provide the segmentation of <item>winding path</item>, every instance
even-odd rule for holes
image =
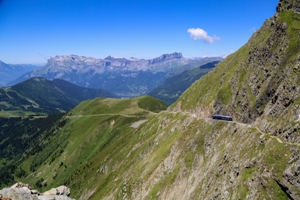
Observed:
[[[287,142],[283,141],[280,138],[269,133],[266,133],[260,130],[257,126],[253,126],[253,125],[240,122],[236,121],[217,120],[210,118],[201,117],[197,117],[195,114],[188,112],[172,112],[174,111],[168,113],[175,113],[173,114],[180,113],[190,115],[189,117],[196,118],[201,120],[212,121],[222,121],[228,123],[232,123],[236,124],[249,128],[254,128],[260,133],[264,136],[268,136],[273,139],[275,139],[278,143],[283,144],[293,145],[298,146],[300,147],[300,144],[296,143]],[[167,112],[169,111],[164,111]]]
[[[278,137],[268,133],[266,133],[260,130],[257,126],[253,126],[253,125],[235,121],[215,120],[211,118],[203,117],[198,117],[194,114],[189,112],[182,112],[166,111],[162,111],[164,112],[176,114],[180,113],[181,114],[189,115],[188,117],[194,118],[207,121],[222,121],[228,123],[232,123],[236,124],[249,128],[254,128],[260,133],[264,136],[269,136],[269,137],[274,139],[279,143],[284,144],[295,145],[300,147],[300,144],[296,143],[292,143],[283,141]],[[107,116],[107,115],[114,116],[121,115],[119,116],[130,117],[141,117],[141,115],[125,114],[116,114],[109,113],[105,114],[97,114],[85,115],[81,115],[67,116],[67,118],[73,118],[88,117]],[[149,120],[146,119],[144,120],[140,120],[133,123],[130,127],[134,128],[138,128],[139,126]],[[151,113],[154,114],[159,114],[157,113]]]
[[[117,116],[132,117],[140,117],[141,115],[123,114],[111,114],[107,113],[109,114],[98,114],[82,115],[75,115],[67,116],[67,118],[75,118],[88,117],[92,117],[105,116],[109,115],[110,116]]]

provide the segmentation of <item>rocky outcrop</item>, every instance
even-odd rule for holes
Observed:
[[[276,11],[279,12],[281,12],[285,10],[291,10],[295,12],[293,13],[300,14],[300,1],[298,0],[280,0],[280,1],[277,7],[276,6]]]
[[[1,190],[0,191],[0,200],[5,200],[9,199],[14,200],[54,200],[52,199],[59,200],[73,200],[69,197],[70,193],[70,189],[68,187],[64,186],[60,186],[56,188],[54,188],[48,191],[41,194],[38,190],[32,190],[30,186],[30,185],[19,182],[9,188],[5,188]]]
[[[184,93],[180,99],[182,101],[181,110],[188,111],[198,107],[203,108],[209,107],[210,116],[214,114],[230,115],[237,121],[254,125],[260,128],[264,132],[282,136],[283,140],[300,144],[300,137],[299,132],[300,128],[299,117],[300,110],[299,106],[300,100],[300,56],[299,52],[300,44],[299,34],[300,26],[300,0],[281,0],[277,7],[277,11],[274,16],[267,20],[260,29],[256,31],[246,44],[239,50],[235,53],[230,55],[207,75],[197,82]],[[179,103],[172,107],[178,108]]]
[[[70,189],[68,187],[64,186],[60,186],[56,188],[53,188],[50,190],[43,193],[42,195],[64,195],[69,196],[70,194]]]

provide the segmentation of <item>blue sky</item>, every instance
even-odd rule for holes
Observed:
[[[119,57],[154,58],[164,53],[181,52],[184,57],[219,56],[229,54],[244,45],[256,29],[262,25],[264,21],[274,15],[278,0],[155,0],[0,0],[0,60],[7,63],[29,63],[33,64],[46,63],[47,58],[59,55],[68,55],[73,54],[98,58],[103,58],[109,55]]]

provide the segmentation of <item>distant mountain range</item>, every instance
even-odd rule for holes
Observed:
[[[8,83],[13,81],[18,77],[28,72],[33,71],[37,68],[38,68],[38,66],[22,64],[7,64],[1,61],[0,62],[0,87],[3,86],[7,86]]]
[[[199,79],[206,74],[216,66],[220,61],[214,61],[209,63],[205,64],[193,69],[185,71],[180,74],[171,77],[166,79],[163,84],[152,90],[149,94],[151,96],[158,98],[162,100],[167,104],[170,105],[176,101],[186,89],[192,85],[195,81]]]
[[[17,79],[9,83],[10,86],[33,77],[44,77],[50,80],[57,79],[62,79],[82,87],[93,88],[102,88],[122,97],[130,97],[143,95],[148,93],[153,89],[160,85],[167,78],[181,73],[186,70],[191,69],[210,62],[223,60],[222,58],[216,57],[197,59],[187,59],[183,57],[181,53],[174,53],[170,54],[164,54],[159,57],[150,60],[131,58],[117,58],[109,56],[103,59],[73,55],[67,56],[57,56],[49,59],[46,65],[38,68],[31,72],[26,73]]]
[[[115,97],[117,96],[107,91],[101,89],[97,89],[85,88],[77,86],[65,81],[56,79],[52,81],[47,80],[44,78],[39,77],[35,77],[26,81],[7,88],[0,88],[0,109],[2,113],[13,113],[12,115],[22,116],[30,114],[43,113],[47,114],[52,113],[62,112],[70,110],[83,100],[92,99],[99,97]]]

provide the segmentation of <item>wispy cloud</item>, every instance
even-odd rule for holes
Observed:
[[[204,30],[200,28],[190,28],[186,31],[191,35],[189,36],[195,40],[201,40],[208,44],[211,44],[215,42],[216,41],[220,40],[220,38],[216,36],[209,36],[207,32]]]

